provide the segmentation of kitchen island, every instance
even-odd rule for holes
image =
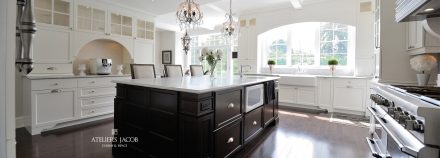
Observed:
[[[211,78],[207,76],[200,77],[167,78],[145,79],[140,79],[117,81],[117,94],[115,100],[114,125],[117,130],[115,137],[124,138],[130,138],[128,142],[121,142],[128,139],[116,139],[113,148],[113,155],[117,157],[186,157],[190,158],[225,157],[231,156],[250,142],[259,139],[259,134],[278,122],[278,96],[277,83],[278,77],[250,77],[231,76]],[[249,87],[260,87],[261,96],[255,95],[255,89]],[[247,101],[255,106],[251,109]]]

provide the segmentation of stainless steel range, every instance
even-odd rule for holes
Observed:
[[[413,157],[420,158],[440,158],[440,87],[427,87],[411,86],[393,85],[375,84],[372,88],[372,93],[370,97],[372,103],[368,108],[371,114],[370,119],[370,135],[366,138],[374,157],[378,157],[409,158]]]

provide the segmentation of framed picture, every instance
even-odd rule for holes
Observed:
[[[162,64],[172,64],[172,51],[170,50],[165,50],[167,51],[162,51]]]

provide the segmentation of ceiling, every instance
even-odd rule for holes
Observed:
[[[184,0],[105,0],[110,2],[122,5],[142,11],[156,16],[155,21],[156,27],[167,30],[171,30],[176,31],[180,30],[175,17],[175,12],[179,5]],[[203,23],[200,27],[204,29],[211,30],[225,21],[225,14],[229,9],[229,0],[196,0],[201,6],[204,16]],[[232,0],[232,10],[236,18],[239,15],[250,13],[291,7],[294,10],[289,0]],[[329,1],[327,0],[298,0],[303,6],[324,1]]]

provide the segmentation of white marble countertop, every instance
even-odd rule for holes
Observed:
[[[309,77],[326,78],[343,78],[360,79],[366,79],[373,78],[373,76],[336,76],[324,75],[320,75],[302,74],[277,74],[259,73],[253,73],[251,74],[246,74],[244,75],[255,76],[270,76],[287,77]]]
[[[279,79],[279,77],[252,76],[245,76],[241,78],[235,75],[233,76],[215,77],[214,79],[209,76],[193,77],[171,78],[166,78],[144,79],[136,79],[124,80],[112,81],[118,83],[139,86],[154,88],[169,90],[199,94],[202,93],[221,90],[232,88],[240,86],[244,86],[273,80]]]
[[[77,78],[94,78],[111,77],[128,77],[132,76],[130,74],[118,75],[90,75],[82,76],[70,74],[30,74],[22,77],[25,77],[32,80],[41,79],[60,79]]]

